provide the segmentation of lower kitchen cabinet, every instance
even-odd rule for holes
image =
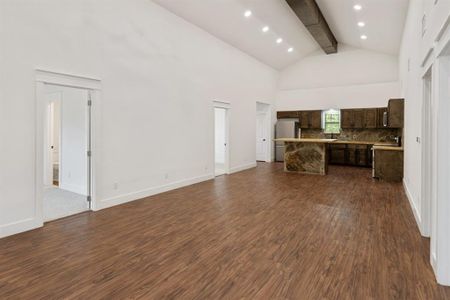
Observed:
[[[344,165],[355,166],[368,167],[372,167],[372,156],[371,145],[345,144],[330,144],[328,150],[329,164]]]
[[[382,180],[389,181],[394,181],[398,182],[402,181],[403,177],[403,150],[395,150],[375,149],[378,147],[374,147],[373,154],[373,177],[378,178]]]

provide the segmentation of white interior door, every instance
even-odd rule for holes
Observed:
[[[257,113],[256,118],[256,160],[259,161],[266,161],[267,159],[267,149],[268,142],[267,131],[267,113]]]
[[[218,176],[227,173],[227,166],[228,138],[227,133],[228,135],[227,124],[227,109],[218,107],[215,107],[214,110],[215,134],[215,175]]]

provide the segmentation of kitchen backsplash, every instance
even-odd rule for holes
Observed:
[[[394,142],[394,136],[402,136],[402,129],[382,128],[384,129],[342,129],[340,134],[324,134],[323,130],[317,129],[302,129],[301,136],[302,134],[302,138],[335,138],[341,140],[348,140],[376,142]]]

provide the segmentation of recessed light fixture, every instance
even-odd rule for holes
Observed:
[[[245,11],[244,16],[248,18],[249,17],[253,14],[252,13],[250,10],[246,10],[248,11]]]
[[[269,31],[269,27],[268,26],[264,26],[262,29],[263,32],[268,32]]]
[[[293,52],[294,49],[291,47],[286,51],[291,52]]]
[[[353,6],[354,10],[357,10],[358,11],[362,9],[362,6],[358,4],[357,4]]]
[[[356,24],[360,27],[364,27],[365,25],[365,23],[363,22],[359,22]]]
[[[367,38],[367,36],[365,35],[361,35],[361,37],[359,37],[363,40],[366,40]]]
[[[278,38],[276,41],[277,45],[278,44],[282,43],[283,39],[282,38]]]

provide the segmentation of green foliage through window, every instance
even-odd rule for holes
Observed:
[[[329,110],[324,112],[324,132],[327,133],[340,133],[340,111],[336,110]]]

